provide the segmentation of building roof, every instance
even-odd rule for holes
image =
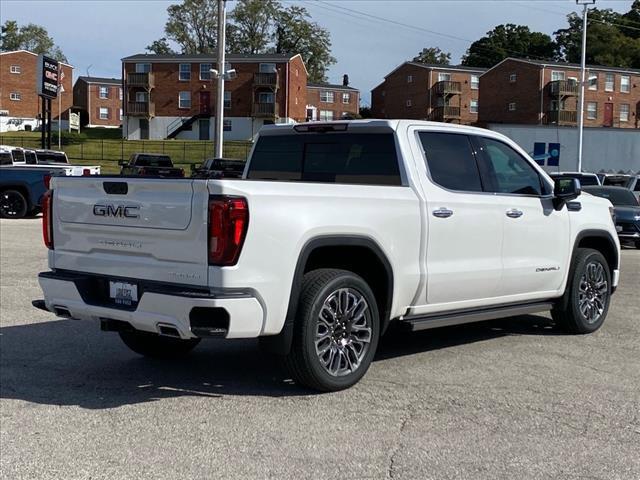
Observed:
[[[474,67],[462,65],[452,65],[434,64],[430,64],[412,61],[404,62],[412,65],[428,69],[440,70],[463,71],[463,72],[480,73],[487,71],[487,68],[479,67]]]
[[[497,64],[489,70],[492,70],[507,61],[514,61],[539,66],[545,68],[547,67],[556,68],[581,69],[581,64],[558,62],[529,59],[508,57]],[[627,73],[640,74],[640,70],[616,67],[612,67],[599,65],[586,65],[587,70],[601,71],[619,73]]]
[[[195,62],[206,61],[216,62],[216,54],[137,54],[122,58],[122,62],[131,61],[142,61],[162,63],[171,63],[179,61],[191,61]],[[228,62],[233,62],[280,61],[288,61],[299,54],[282,54],[276,53],[274,54],[227,54],[225,57]]]
[[[97,77],[79,76],[76,81],[83,81],[87,83],[94,84],[104,84],[121,85],[123,80],[115,78]]]
[[[22,50],[8,51],[0,52],[0,55],[6,55],[22,53],[26,53],[34,56],[38,56],[39,54],[34,53],[27,50],[21,49]],[[59,63],[73,69],[74,68],[71,64],[64,62],[60,61]]]
[[[318,88],[331,89],[340,90],[359,91],[359,89],[349,86],[345,86],[341,84],[316,83],[309,82],[307,85],[308,88]]]

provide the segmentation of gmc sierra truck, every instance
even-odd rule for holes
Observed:
[[[103,331],[117,331],[125,344],[140,355],[171,356],[188,353],[204,337],[257,338],[264,349],[282,355],[294,379],[300,384],[326,392],[351,387],[365,374],[374,356],[380,338],[392,321],[412,331],[550,310],[558,326],[572,333],[592,333],[604,323],[619,276],[620,250],[609,201],[582,193],[575,178],[552,180],[518,145],[498,133],[476,128],[407,120],[367,120],[263,127],[240,179],[178,179],[103,177],[54,178],[45,202],[43,232],[51,269],[38,276],[45,297],[33,304],[63,317],[100,321]]]

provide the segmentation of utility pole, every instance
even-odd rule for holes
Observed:
[[[583,24],[582,41],[581,64],[581,74],[580,89],[578,109],[578,152],[577,171],[582,172],[583,148],[584,116],[584,102],[586,78],[586,58],[587,36],[588,5],[594,5],[596,0],[576,0],[576,5],[583,5]]]
[[[224,130],[223,128],[224,122],[223,118],[224,114],[224,101],[225,69],[226,19],[226,14],[225,10],[226,4],[226,0],[218,0],[218,13],[217,58],[218,62],[217,77],[217,97],[215,123],[215,145],[214,158],[219,159],[223,158],[223,138]]]

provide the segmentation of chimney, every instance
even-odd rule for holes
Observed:
[[[345,86],[345,87],[349,86],[349,76],[346,74],[344,74],[343,77],[343,86]]]

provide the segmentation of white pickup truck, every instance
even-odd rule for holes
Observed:
[[[63,317],[100,320],[103,330],[117,331],[128,347],[145,356],[183,355],[205,337],[258,338],[264,348],[283,355],[295,381],[326,392],[352,386],[367,372],[381,336],[391,322],[417,330],[550,310],[558,326],[573,333],[590,333],[603,325],[619,276],[620,248],[608,201],[581,192],[576,179],[559,179],[555,184],[518,145],[500,134],[481,129],[417,121],[374,120],[273,126],[262,130],[241,179],[172,179],[105,177],[53,178],[44,210],[43,228],[51,270],[38,276],[45,297],[33,304]]]

